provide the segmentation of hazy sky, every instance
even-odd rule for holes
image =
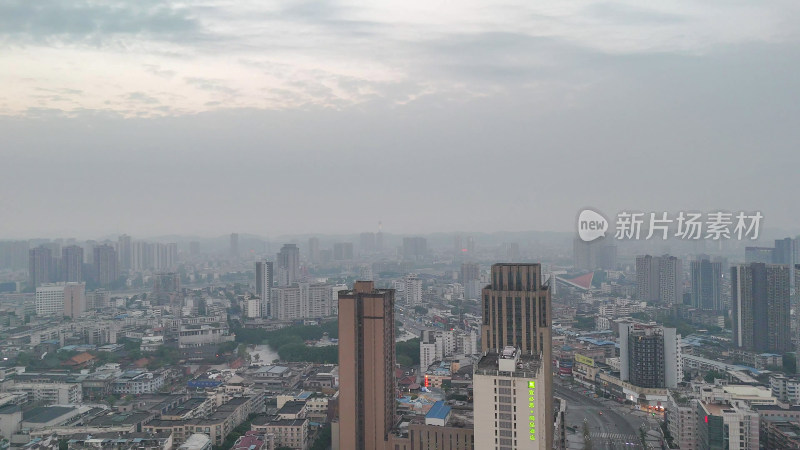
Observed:
[[[169,233],[215,235],[236,231],[268,236],[308,232],[347,233],[376,229],[379,220],[389,232],[571,230],[578,210],[588,205],[612,215],[620,210],[760,210],[767,226],[796,229],[800,224],[800,2],[792,1],[502,1],[331,1],[283,2],[230,0],[184,1],[7,0],[0,3],[0,212],[0,237],[73,236],[81,238],[123,232],[142,237]]]

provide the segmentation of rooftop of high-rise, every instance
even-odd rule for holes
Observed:
[[[542,364],[540,355],[525,354],[519,349],[512,347],[507,347],[500,351],[494,350],[490,350],[483,354],[480,360],[475,366],[475,375],[500,376],[508,376],[526,378],[532,378],[536,377]]]

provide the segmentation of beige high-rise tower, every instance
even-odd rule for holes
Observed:
[[[549,286],[542,283],[541,264],[493,264],[491,271],[491,284],[482,289],[482,352],[501,353],[507,347],[519,348],[522,359],[529,357],[539,359],[544,383],[537,383],[536,388],[544,391],[544,403],[542,410],[549,416],[552,409],[552,397],[551,298]],[[545,448],[552,448],[553,433],[552,429],[553,423],[552,417],[539,417],[537,440],[546,439]]]
[[[335,426],[333,438],[338,440],[338,448],[342,450],[382,450],[386,448],[390,432],[394,423],[395,405],[394,367],[395,363],[394,314],[394,289],[375,289],[372,281],[357,281],[352,291],[339,292],[339,367],[340,373],[338,430]]]

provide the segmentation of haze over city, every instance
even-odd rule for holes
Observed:
[[[762,211],[766,227],[797,231],[798,209],[785,207],[786,196],[797,190],[798,143],[798,6],[795,2],[721,3],[666,2],[647,6],[634,2],[513,2],[500,5],[466,1],[450,7],[419,2],[335,2],[297,4],[211,1],[201,3],[12,1],[0,6],[0,82],[11,88],[0,93],[0,151],[6,171],[0,182],[3,238],[54,236],[88,238],[125,233],[146,237],[177,233],[217,237],[233,230],[267,236],[310,233],[350,233],[375,229],[381,220],[386,232],[405,233],[547,230],[572,232],[577,211],[588,205],[612,215],[619,211],[735,210]]]

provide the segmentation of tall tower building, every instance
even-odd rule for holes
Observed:
[[[271,297],[271,292],[273,285],[273,263],[269,261],[257,261],[255,264],[255,279],[256,295],[260,298],[261,304],[261,311],[262,317],[273,317]]]
[[[540,422],[545,429],[539,428],[545,439],[544,446],[535,448],[552,448],[552,431],[546,427],[552,426],[553,421],[548,411],[552,411],[552,372],[549,365],[552,360],[551,335],[551,300],[549,286],[542,283],[541,264],[494,264],[491,269],[491,283],[482,290],[483,321],[482,326],[482,349],[484,353],[491,351],[501,355],[508,346],[519,350],[519,355],[533,368],[532,359],[540,359],[542,381],[536,384],[537,389],[544,392],[544,401],[537,403],[543,407],[544,415]],[[539,376],[539,368],[534,372]],[[476,427],[476,446],[478,436]]]
[[[416,306],[422,304],[422,281],[414,274],[410,274],[405,277],[404,281],[405,287],[404,291],[406,303],[409,306]]]
[[[786,265],[793,268],[798,261],[798,245],[796,239],[786,238],[785,239],[775,240],[775,246],[773,256],[773,263],[776,264]],[[794,271],[790,271],[790,288],[792,293],[796,292],[796,282],[794,274]]]
[[[86,311],[87,307],[85,288],[85,283],[79,283],[69,282],[64,285],[64,291],[63,295],[64,307],[63,315],[74,319]]]
[[[343,291],[339,293],[339,360],[340,376],[339,399],[339,421],[334,426],[334,436],[338,436],[339,450],[385,450],[394,423],[395,407],[395,386],[394,289],[375,289],[373,282],[356,281],[353,291]]]
[[[480,280],[480,266],[476,263],[461,263],[459,282],[463,285],[467,285],[467,283],[473,280]]]
[[[682,303],[683,289],[683,277],[681,260],[673,256],[665,255],[658,257],[654,257],[650,255],[636,257],[636,285],[637,299],[641,301],[664,303],[670,305]]]
[[[41,246],[29,250],[29,277],[30,287],[35,288],[42,284],[55,281],[53,274],[53,261],[51,249]]]
[[[108,286],[119,278],[118,261],[117,251],[110,245],[105,244],[94,247],[94,254],[93,261],[94,267],[93,274],[96,282],[101,286]]]
[[[784,353],[791,350],[790,325],[789,267],[781,265],[769,265],[762,263],[752,263],[731,267],[731,299],[733,323],[733,343],[738,347],[759,353],[763,352]]]
[[[230,256],[234,258],[239,258],[239,233],[231,233],[230,237],[229,252]]]
[[[288,286],[300,279],[299,259],[299,248],[294,244],[284,244],[277,256],[277,264],[279,271],[279,279],[278,281],[281,286]]]
[[[636,386],[646,388],[676,388],[678,383],[682,381],[683,375],[682,366],[683,366],[680,337],[675,328],[667,328],[657,325],[646,325],[635,323],[622,323],[620,327],[620,377],[622,381],[628,381]]]
[[[63,267],[62,272],[64,281],[69,282],[80,282],[84,281],[82,272],[84,255],[83,257],[83,248],[76,245],[62,247],[62,255],[61,262]]]
[[[721,262],[711,262],[707,256],[703,256],[691,262],[691,278],[692,284],[691,299],[693,307],[705,310],[712,310],[719,311],[723,310],[721,291],[722,277],[722,266]]]
[[[117,246],[120,266],[120,270],[127,271],[131,269],[132,259],[132,241],[130,236],[124,234],[119,236]]]
[[[547,374],[551,374],[550,363],[536,356],[524,353],[518,348],[510,346],[498,352],[493,350],[484,354],[475,366],[473,378],[474,406],[474,449],[523,450],[552,450],[553,430],[553,414],[548,405],[551,397]]]

